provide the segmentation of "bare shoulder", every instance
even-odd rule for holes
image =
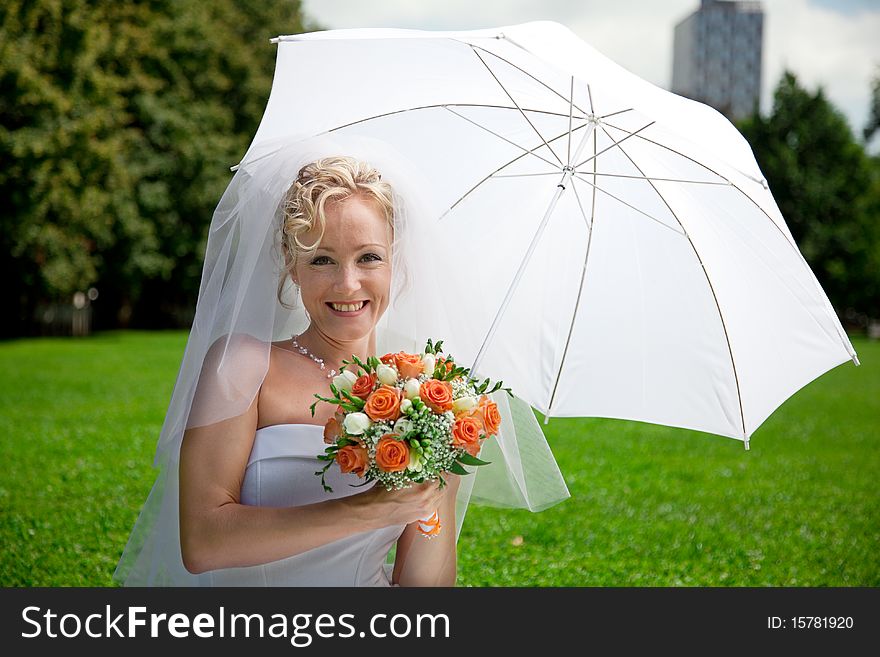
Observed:
[[[239,367],[244,368],[254,363],[267,364],[270,343],[264,342],[249,334],[243,333],[232,333],[221,336],[214,341],[207,351],[203,365],[203,372],[207,370],[217,370],[223,367]]]
[[[189,427],[213,423],[219,418],[227,418],[245,412],[259,395],[259,390],[267,371],[270,351],[269,344],[248,334],[234,333],[221,336],[214,341],[207,351],[203,360],[191,411]]]

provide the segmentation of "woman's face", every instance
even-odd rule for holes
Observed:
[[[374,201],[360,196],[352,196],[342,201],[325,205],[326,227],[319,248],[311,255],[300,253],[297,259],[294,278],[299,282],[301,297],[313,325],[328,337],[341,341],[359,340],[369,334],[385,311],[389,302],[391,281],[391,230]],[[319,230],[317,226],[299,237],[304,244],[313,244],[318,238]]]

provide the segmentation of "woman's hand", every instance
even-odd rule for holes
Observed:
[[[420,484],[415,484],[399,490],[387,490],[381,484],[377,484],[363,494],[365,498],[365,502],[370,505],[380,518],[385,518],[385,525],[396,525],[407,524],[429,516],[436,510],[446,492],[445,488],[441,490],[439,482],[433,481],[427,481]]]
[[[436,511],[450,487],[449,485],[440,488],[439,482],[433,481],[412,485],[404,489],[388,491],[381,484],[376,484],[368,491],[351,497],[352,502],[356,502],[369,508],[371,513],[383,521],[385,525],[408,524],[427,517]]]

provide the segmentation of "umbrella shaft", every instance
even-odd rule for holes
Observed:
[[[536,231],[517,271],[496,314],[470,370],[469,379],[477,379],[477,368],[496,331],[502,317],[528,264],[534,250],[554,210],[557,203],[574,172],[571,162],[577,162],[585,146],[593,134],[597,121],[594,117],[591,117],[584,134],[573,157],[563,169],[563,174],[552,199]]]

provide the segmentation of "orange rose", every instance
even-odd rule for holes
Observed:
[[[403,471],[408,466],[410,457],[409,452],[409,448],[406,442],[397,439],[398,434],[391,433],[383,435],[376,445],[376,464],[382,470],[388,472],[396,472]]]
[[[373,373],[363,375],[357,378],[352,387],[351,391],[352,395],[360,398],[366,400],[373,389],[378,378],[376,372],[371,372]]]
[[[366,449],[360,444],[355,445],[347,445],[338,450],[336,454],[336,459],[340,467],[341,473],[353,473],[361,477],[363,477],[368,468],[368,457]]]
[[[396,356],[392,353],[388,353],[384,355],[380,358],[381,362],[387,365],[393,365],[394,363],[394,356]]]
[[[480,445],[479,436],[482,428],[479,421],[474,416],[465,416],[456,420],[453,426],[452,433],[452,442],[455,447],[463,447],[467,452],[473,456],[477,456],[480,449]]]
[[[424,368],[420,355],[414,354],[409,354],[401,351],[394,355],[394,363],[401,377],[405,379],[412,378],[416,378],[422,373]]]
[[[395,387],[387,385],[382,385],[370,394],[366,401],[363,411],[372,421],[396,421],[400,415],[401,390]]]
[[[420,385],[419,396],[424,403],[435,412],[442,413],[451,409],[453,405],[452,386],[450,382],[433,379],[429,379]]]
[[[445,357],[440,357],[436,359],[436,366],[441,365],[445,365],[446,371],[449,372],[453,370],[455,366],[454,361]]]
[[[342,436],[342,428],[340,422],[335,415],[327,421],[324,428],[324,442],[327,444],[334,444],[338,437]]]
[[[501,422],[500,413],[496,404],[490,400],[488,396],[482,394],[478,406],[484,430],[487,436],[497,434],[499,430]]]

